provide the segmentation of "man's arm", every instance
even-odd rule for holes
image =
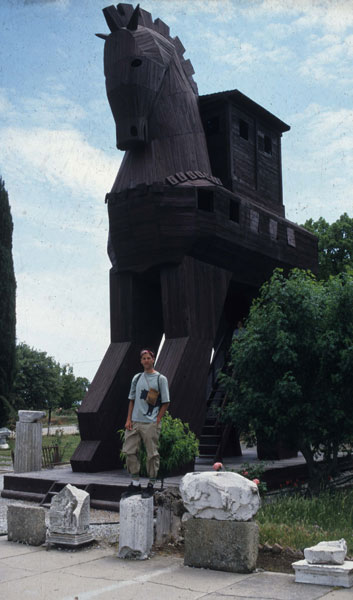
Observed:
[[[134,406],[134,400],[130,398],[129,402],[127,418],[125,425],[125,429],[130,430],[132,430],[132,422],[131,417],[132,419],[132,414]]]
[[[166,412],[169,405],[169,403],[165,403],[161,404],[159,412],[157,416],[157,424],[159,424],[165,413]]]

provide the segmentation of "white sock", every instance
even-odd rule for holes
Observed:
[[[132,483],[134,486],[138,486],[140,483],[139,479],[132,479]]]

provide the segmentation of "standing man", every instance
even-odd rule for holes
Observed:
[[[125,428],[125,437],[122,450],[126,455],[126,464],[132,480],[122,498],[142,493],[142,497],[147,498],[152,496],[154,492],[154,484],[156,480],[159,468],[160,460],[158,449],[158,444],[161,427],[161,421],[170,403],[168,383],[167,378],[154,369],[155,355],[150,349],[143,349],[140,353],[140,359],[144,370],[133,377],[129,394],[129,402],[128,413]],[[148,486],[143,492],[139,481],[140,471],[140,462],[138,457],[141,441],[145,444],[147,455],[147,461],[146,465],[149,478]]]

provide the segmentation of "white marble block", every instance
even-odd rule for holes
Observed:
[[[342,539],[337,541],[323,541],[314,546],[304,549],[304,556],[308,563],[313,564],[333,564],[340,565],[344,563],[347,552],[347,545],[345,540]]]
[[[93,541],[93,535],[89,532],[90,516],[90,495],[85,491],[68,484],[52,499],[49,514],[49,529],[47,539],[48,543],[54,543],[66,546],[76,547]]]
[[[131,558],[143,560],[148,558],[153,544],[153,497],[147,498],[143,498],[138,495],[134,495],[121,500],[120,503],[120,522],[119,547],[118,558]]]
[[[196,473],[187,473],[182,479],[180,486],[180,491],[185,507],[191,515],[197,518],[223,520],[248,521],[256,514],[260,507],[260,498],[257,485],[239,474],[231,472],[208,472]]]
[[[325,564],[311,564],[306,560],[301,560],[291,564],[295,572],[295,582],[322,585],[343,587],[348,588],[353,587],[353,561],[346,561],[341,565]]]

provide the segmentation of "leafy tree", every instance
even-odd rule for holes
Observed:
[[[339,451],[348,451],[353,442],[353,413],[352,409],[353,387],[353,275],[343,273],[324,282],[316,280],[311,273],[294,269],[286,279],[281,270],[276,270],[270,280],[262,286],[259,297],[253,302],[243,335],[233,339],[231,351],[231,364],[234,376],[222,376],[232,400],[226,410],[226,418],[235,422],[242,431],[248,433],[255,430],[258,434],[274,441],[280,438],[295,446],[302,452],[308,467],[310,488],[314,491],[321,489],[337,469],[337,456]],[[318,461],[319,453],[324,461]]]
[[[26,343],[22,343],[17,346],[17,374],[15,378],[13,389],[14,399],[16,410],[26,409],[27,410],[44,410],[48,411],[48,423],[50,424],[51,413],[53,408],[60,406],[63,395],[63,384],[61,376],[61,366],[52,357],[48,356],[46,352],[39,351],[29,347]]]
[[[83,377],[75,377],[72,366],[67,364],[62,367],[61,372],[62,383],[63,389],[61,401],[61,408],[66,409],[77,408],[80,404],[89,387],[90,383],[88,379]]]
[[[15,370],[16,332],[16,323],[15,304],[16,284],[14,272],[12,253],[12,241],[13,225],[8,197],[3,180],[0,176],[0,426],[4,426],[7,422],[12,409],[11,405],[9,401]]]
[[[327,280],[330,275],[336,275],[348,268],[353,268],[353,218],[350,218],[347,213],[343,213],[338,220],[331,224],[321,217],[316,221],[310,219],[305,222],[304,227],[318,236],[319,264],[319,270],[318,275],[319,279]]]
[[[30,347],[24,343],[17,345],[17,372],[13,388],[13,397],[16,410],[46,410],[48,415],[48,426],[50,426],[52,410],[58,407],[69,409],[78,407],[88,389],[89,383],[88,379],[74,376],[73,369],[68,363],[62,366],[46,353]]]

